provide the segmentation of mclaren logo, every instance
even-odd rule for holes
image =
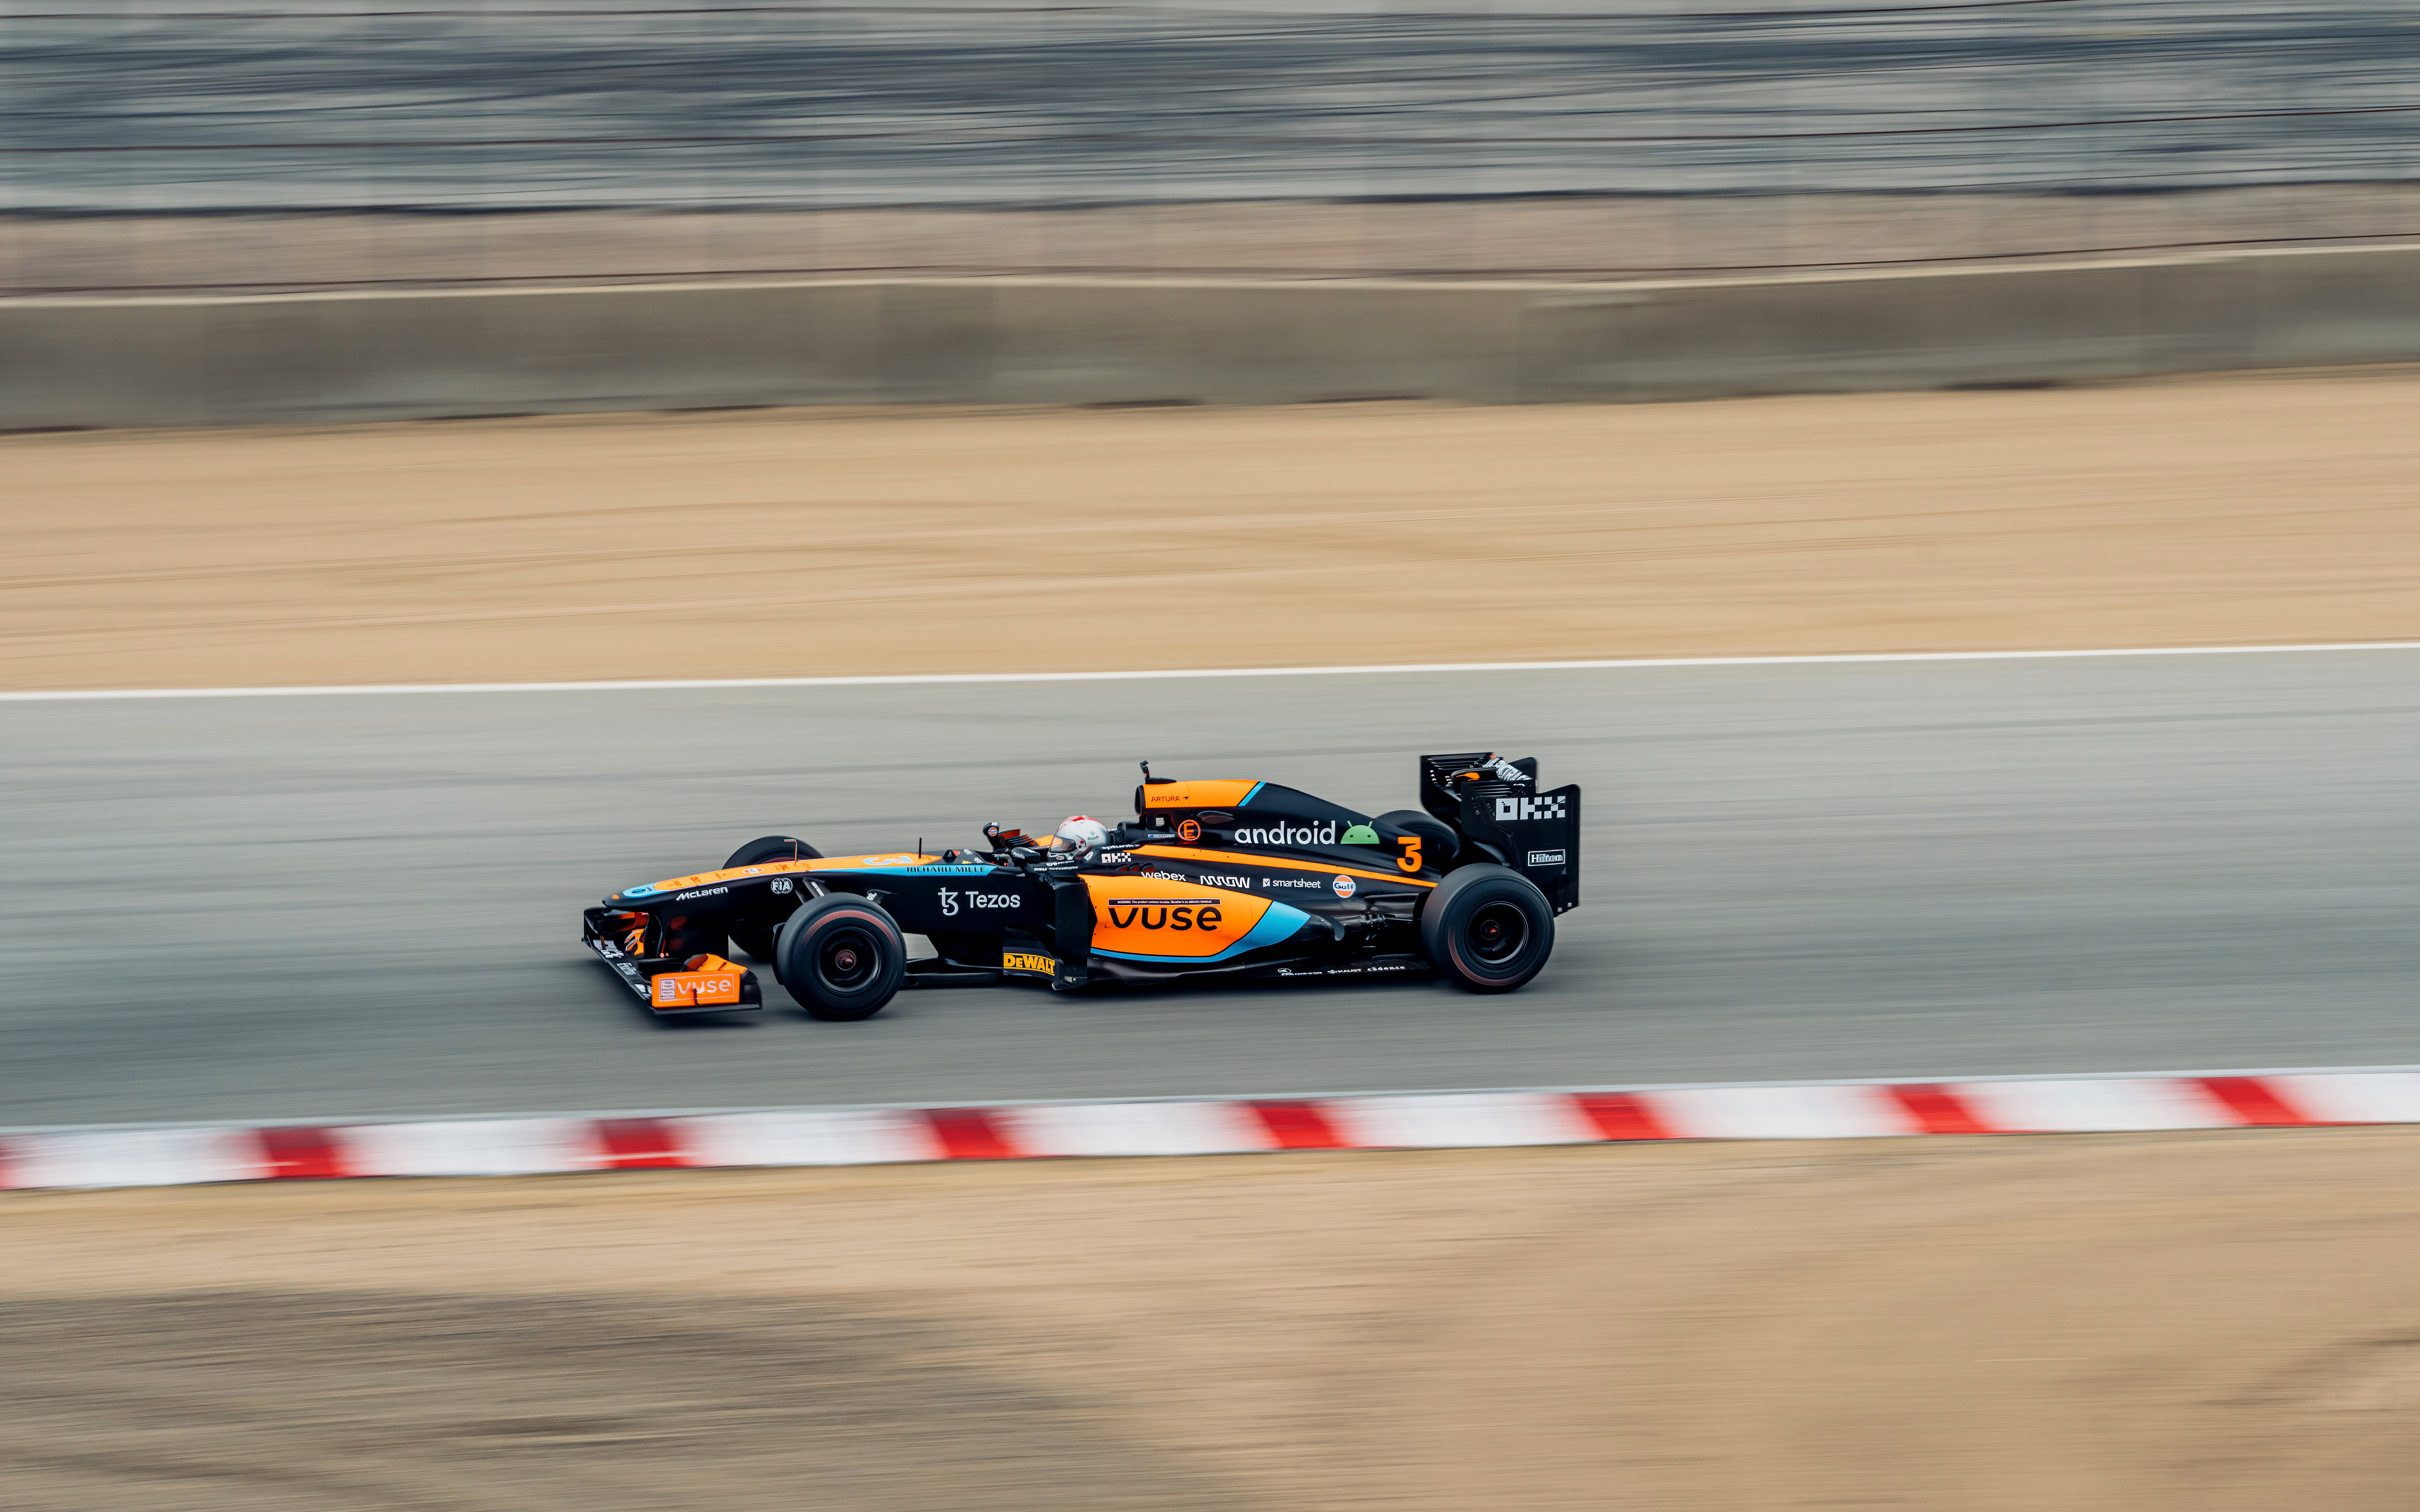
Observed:
[[[1498,797],[1496,801],[1495,817],[1497,822],[1566,818],[1566,797],[1562,795],[1546,795],[1534,797]]]

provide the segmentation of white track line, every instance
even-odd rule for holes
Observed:
[[[748,689],[1279,677],[1805,666],[2408,651],[2420,650],[2420,640],[2086,649],[1727,656],[1138,671],[895,674],[792,677],[57,690],[0,691],[0,702],[65,702],[209,698]]]

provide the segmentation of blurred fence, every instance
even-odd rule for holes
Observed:
[[[357,280],[886,271],[1495,272],[1556,277],[1647,269],[1772,268],[2420,235],[2411,183],[2420,178],[2420,28],[2408,0],[1876,0],[1872,3],[1295,0],[1264,5],[957,3],[623,7],[526,0],[337,11],[287,0],[22,0],[0,15],[0,215],[172,217],[172,223],[18,230],[11,289],[244,285],[240,268],[183,269],[178,242],[210,240],[191,217],[373,215],[365,221],[285,224],[240,257],[272,265],[255,284],[326,283],[278,267],[279,248],[321,239],[358,255]],[[503,273],[477,267],[489,233],[396,219],[535,211],[641,212],[559,263]],[[1263,206],[1249,257],[1184,255],[1203,224],[1171,212],[1241,202]],[[722,224],[735,212],[851,211],[856,229],[835,236],[801,231],[729,256],[690,248],[774,239]],[[1518,235],[1456,206],[1543,196],[1559,250],[1544,268]],[[1001,213],[1050,217],[1046,235],[997,234]],[[144,265],[137,275],[58,274],[97,258]],[[1339,239],[1376,242],[1359,261],[1332,253]]]
[[[1187,282],[995,279],[171,300],[0,301],[0,427],[319,421],[567,411],[886,402],[1139,404],[1424,397],[1482,402],[1661,398],[1761,393],[2029,384],[2188,370],[2420,359],[2420,247],[1880,276],[1625,285],[1419,284],[1400,281]]]

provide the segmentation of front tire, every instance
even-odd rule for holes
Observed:
[[[1506,993],[1525,985],[1543,968],[1552,950],[1554,932],[1554,910],[1541,890],[1522,874],[1494,864],[1474,864],[1453,872],[1425,900],[1419,918],[1424,951],[1440,973],[1466,991],[1482,994]]]
[[[741,845],[723,864],[723,871],[780,860],[820,858],[820,852],[804,841],[790,836],[766,836]],[[729,937],[736,947],[752,960],[768,964],[772,964],[775,939],[782,921],[778,918],[742,918],[730,925]]]
[[[878,903],[853,894],[832,893],[805,902],[781,929],[773,949],[773,964],[782,985],[809,1015],[819,1020],[845,1022],[866,1019],[885,1007],[904,982],[907,955],[904,935],[893,919]]]

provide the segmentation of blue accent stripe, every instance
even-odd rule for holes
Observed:
[[[1253,787],[1248,794],[1245,799],[1238,804],[1238,808],[1247,807],[1266,784],[1265,781],[1256,781]]]
[[[1290,939],[1311,917],[1303,911],[1274,901],[1249,932],[1215,954],[1208,956],[1171,956],[1111,950],[1095,947],[1094,953],[1121,960],[1182,964],[1215,964],[1251,950]]]

